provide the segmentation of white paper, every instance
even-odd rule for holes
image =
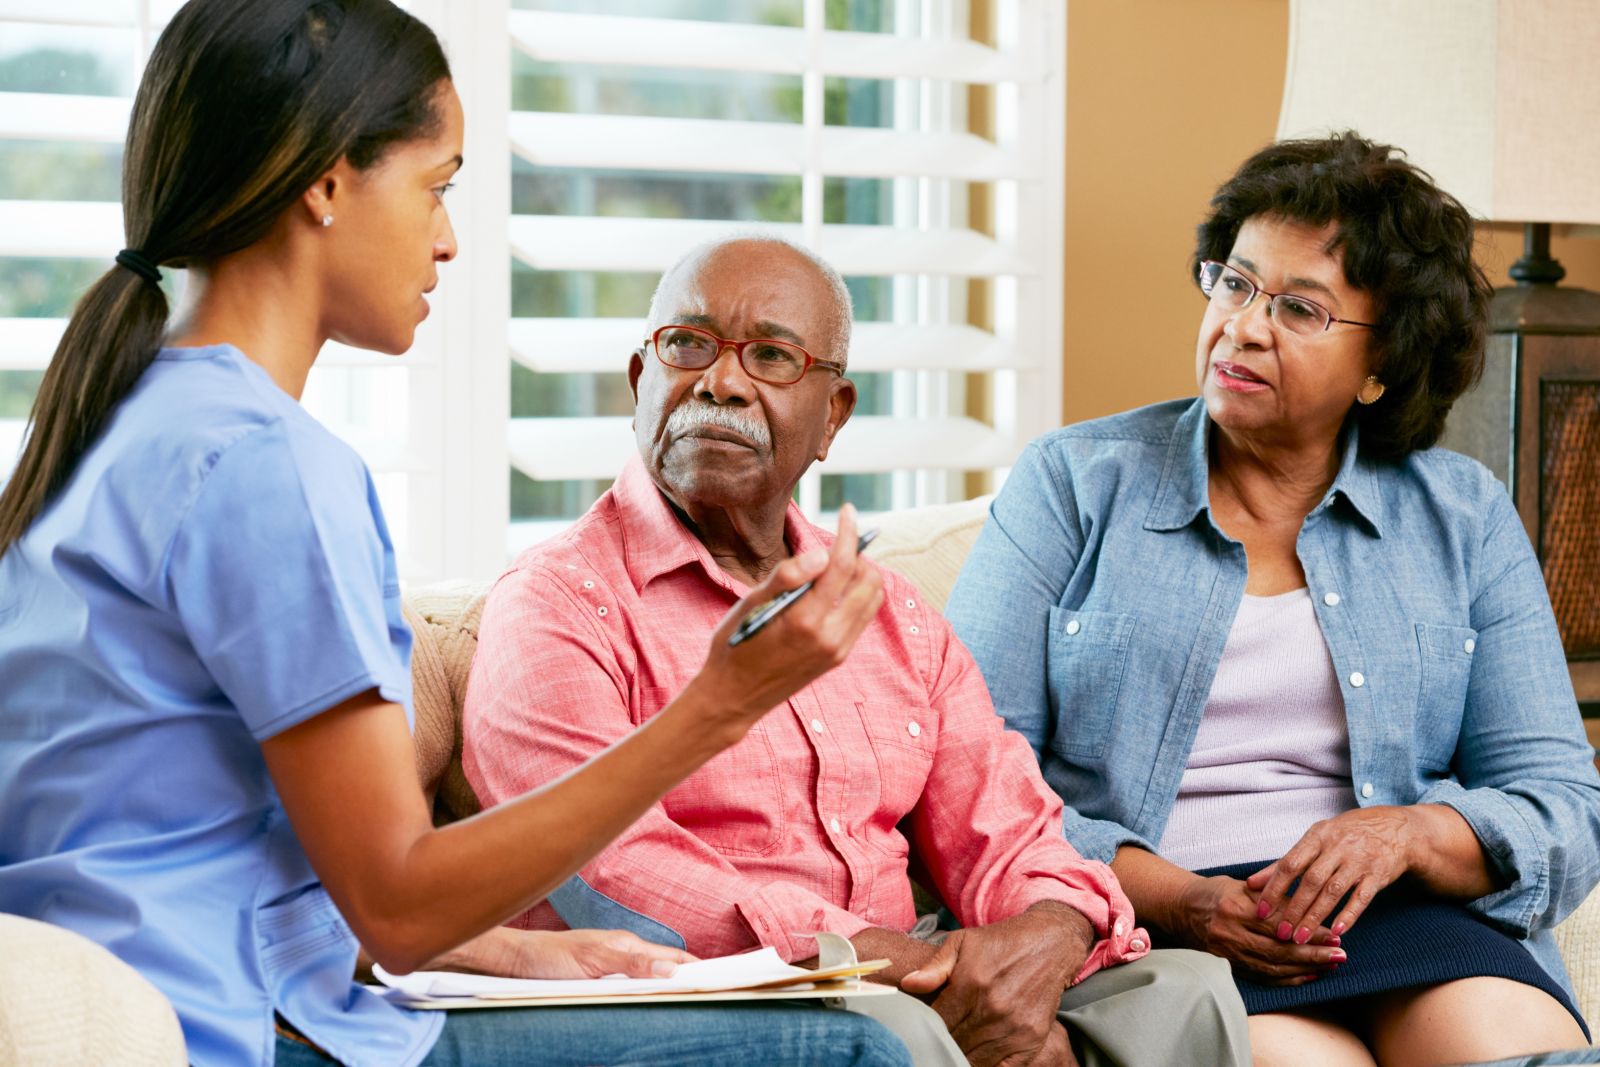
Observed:
[[[458,997],[511,998],[630,995],[660,993],[706,992],[739,989],[812,973],[784,962],[772,947],[767,947],[755,952],[680,964],[672,977],[639,979],[616,976],[579,980],[519,979],[437,971],[394,976],[375,963],[373,973],[382,983],[411,997],[438,999]]]

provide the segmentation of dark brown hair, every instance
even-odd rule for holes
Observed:
[[[431,133],[440,121],[434,107],[437,88],[451,73],[438,41],[427,27],[386,0],[190,0],[175,16],[154,47],[134,101],[121,178],[126,245],[152,264],[179,267],[208,263],[259,241],[290,206],[342,157],[361,170],[376,164],[390,146]],[[168,299],[135,258],[136,267],[114,266],[80,298],[47,370],[31,413],[29,435],[14,474],[0,495],[0,554],[4,553],[47,507],[157,353],[168,320]]]
[[[1243,222],[1255,216],[1271,216],[1318,227],[1336,224],[1328,252],[1341,255],[1346,281],[1373,296],[1377,309],[1373,338],[1377,374],[1387,388],[1377,403],[1355,406],[1362,450],[1377,459],[1396,460],[1437,442],[1452,404],[1481,375],[1491,286],[1473,257],[1474,223],[1467,210],[1392,146],[1375,143],[1348,131],[1327,138],[1283,141],[1266,147],[1247,160],[1211,200],[1211,213],[1199,227],[1190,277],[1197,277],[1201,260],[1227,260]]]

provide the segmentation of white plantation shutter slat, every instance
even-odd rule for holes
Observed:
[[[793,174],[805,167],[806,132],[800,125],[788,123],[532,112],[514,112],[511,117],[510,134],[515,154],[536,166],[675,172]],[[817,170],[830,177],[926,177],[973,181],[1034,178],[1037,174],[1037,152],[1030,159],[974,135],[914,133],[872,128],[825,127],[818,135]]]
[[[510,218],[511,248],[518,259],[537,270],[631,271],[661,272],[697,243],[758,230],[803,243],[805,229],[796,223],[779,225],[679,219],[645,219],[541,215]],[[954,229],[921,230],[883,225],[824,225],[815,246],[819,254],[845,275],[941,274],[973,277],[1033,273],[1033,267],[1015,250],[972,230]]]
[[[60,318],[0,318],[0,370],[43,370],[48,364],[67,322]]]
[[[511,115],[510,133],[514,152],[524,160],[539,166],[729,173],[796,173],[805,163],[803,132],[796,124],[541,112],[516,112]]]
[[[42,140],[121,145],[125,140],[132,103],[129,98],[26,92],[0,92],[0,139]]]
[[[1008,464],[1015,455],[1017,444],[976,419],[954,416],[921,418],[910,422],[889,416],[859,415],[852,417],[836,439],[827,461],[812,467],[817,474],[871,473],[899,468],[959,470]],[[614,477],[638,447],[627,416],[574,418],[513,418],[510,429],[511,461],[522,473],[537,480],[603,479]]]
[[[1035,150],[1027,154],[1003,148],[985,139],[966,133],[925,134],[870,128],[827,127],[819,134],[818,167],[824,175],[853,177],[927,177],[974,181],[990,181],[1006,179],[1032,179],[1038,177],[1037,142],[1027,142]]]
[[[511,34],[519,49],[532,58],[550,63],[585,63],[646,68],[739,71],[795,75],[808,71],[809,43],[806,29],[672,19],[548,12],[518,11],[510,15]],[[872,79],[915,78],[978,84],[1014,83],[1039,80],[1044,72],[1032,54],[1009,54],[969,40],[914,37],[901,34],[822,31],[814,68],[823,76]]]
[[[555,63],[582,63],[651,68],[749,71],[799,75],[805,70],[806,48],[802,30],[753,25],[539,11],[512,11],[508,20],[513,41],[520,51],[537,60]]]
[[[0,256],[55,258],[103,258],[109,261],[122,246],[122,211],[119,203],[0,200]]]

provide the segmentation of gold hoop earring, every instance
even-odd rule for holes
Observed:
[[[1386,390],[1386,386],[1374,375],[1366,377],[1355,399],[1362,405],[1371,405],[1381,398]]]

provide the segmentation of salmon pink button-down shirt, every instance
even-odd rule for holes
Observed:
[[[963,926],[992,924],[1043,900],[1061,901],[1087,916],[1099,937],[1079,978],[1148,952],[1148,939],[1108,866],[1082,858],[1062,836],[1062,807],[1021,735],[1005,730],[970,655],[908,580],[885,570],[886,603],[844,662],[760,720],[743,739],[686,779],[546,902],[515,921],[534,928],[618,926],[708,957],[768,944],[790,961],[815,955],[816,945],[804,932],[825,930],[849,937],[872,925],[907,932],[916,920],[908,878],[910,849]],[[465,710],[463,768],[485,807],[516,797],[575,768],[659,712],[701,668],[713,628],[747,588],[724,572],[672,510],[635,457],[610,491],[566,534],[527,551],[496,584],[484,609]],[[787,542],[796,554],[831,542],[791,504],[786,520]]]

